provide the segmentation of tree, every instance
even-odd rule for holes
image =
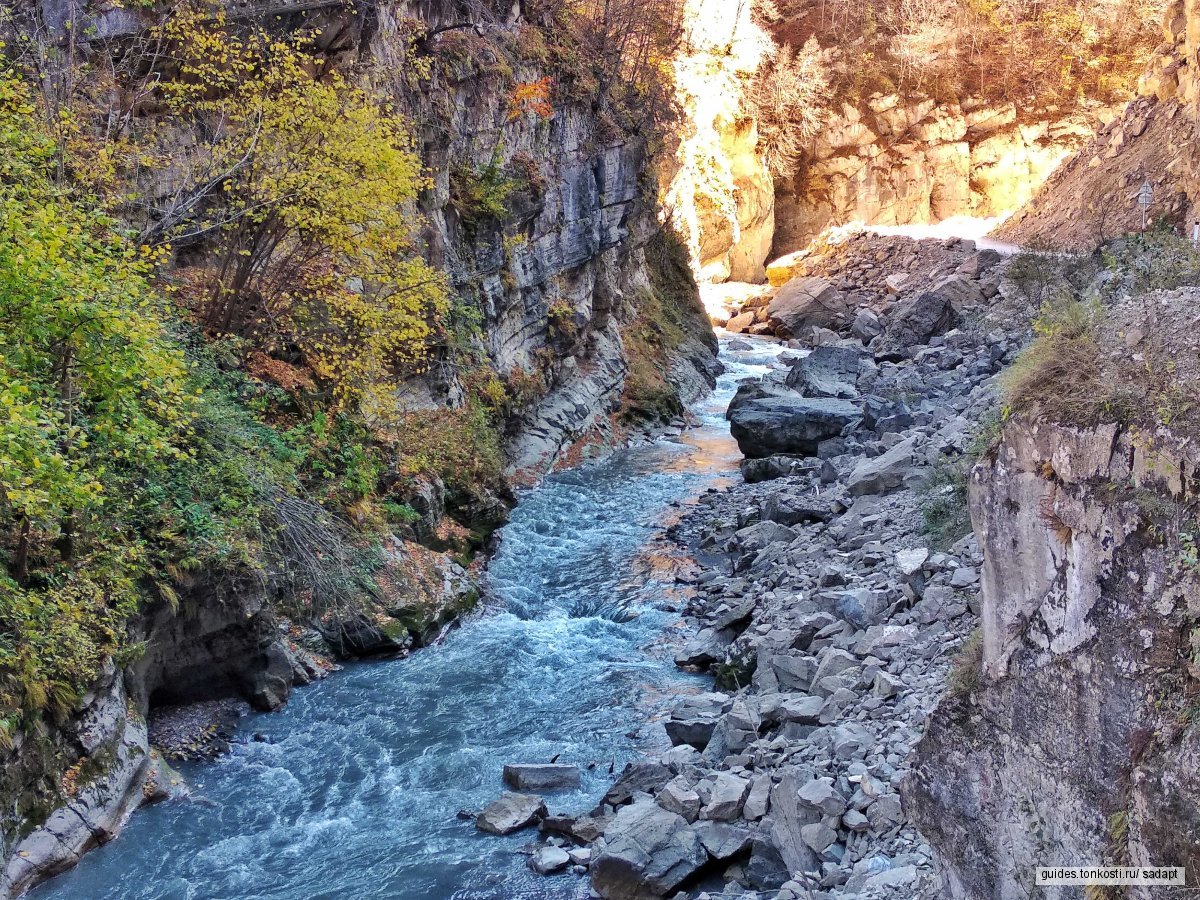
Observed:
[[[746,95],[759,129],[759,147],[771,171],[778,177],[788,177],[794,172],[808,141],[819,129],[830,97],[829,80],[823,63],[820,49],[815,38],[811,38],[799,51],[787,45],[780,47],[773,58],[760,67]]]
[[[210,245],[216,254],[195,304],[201,322],[212,332],[250,336],[267,350],[296,345],[316,374],[330,386],[336,404],[380,400],[399,365],[419,365],[447,300],[444,279],[417,255],[412,221],[405,213],[427,183],[403,121],[339,72],[313,77],[314,60],[302,35],[275,37],[257,24],[235,31],[220,14],[184,7],[162,25],[165,43],[178,69],[161,88],[175,115],[205,137],[175,170],[175,187],[142,238],[181,246]]]
[[[95,506],[106,501],[102,475],[136,459],[140,464],[178,454],[188,407],[183,359],[165,337],[153,294],[146,281],[151,261],[150,251],[135,251],[104,235],[111,224],[101,216],[85,218],[52,187],[47,169],[57,161],[52,145],[27,131],[27,96],[17,81],[0,80],[0,147],[8,161],[0,189],[0,403],[8,414],[0,425],[0,507],[16,523],[20,536],[14,559],[15,574],[20,581],[27,579],[29,547],[39,533],[56,537],[63,559],[71,558],[75,528]]]
[[[682,38],[682,0],[551,0],[556,25],[567,37],[562,44],[573,49],[579,59],[590,69],[594,90],[591,98],[594,108],[603,113],[618,113],[627,119],[626,125],[635,130],[648,123],[661,123],[672,114],[671,63]]]

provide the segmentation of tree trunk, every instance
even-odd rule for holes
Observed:
[[[30,523],[28,517],[22,517],[18,544],[14,560],[14,575],[17,583],[23,587],[28,583],[29,573],[29,564],[28,560],[30,539]]]

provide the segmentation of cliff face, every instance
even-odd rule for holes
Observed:
[[[843,104],[814,140],[796,175],[779,187],[775,255],[781,255],[801,247],[827,227],[853,222],[887,225],[936,223],[954,217],[1002,218],[1020,209],[1057,167],[1094,133],[1101,110],[1062,117],[1024,114],[1012,103],[997,104],[978,99],[943,105],[928,98],[892,96],[875,95],[862,105]]]
[[[0,794],[5,802],[0,818],[3,840],[0,897],[16,896],[29,887],[74,865],[84,853],[116,837],[131,814],[142,804],[166,798],[179,782],[149,741],[147,715],[153,703],[182,703],[225,697],[243,697],[258,709],[271,710],[285,703],[294,684],[305,684],[326,674],[316,659],[285,638],[261,586],[251,583],[206,596],[201,592],[183,599],[184,612],[163,606],[150,609],[132,628],[146,652],[122,669],[112,661],[65,721],[34,722],[15,733],[12,745],[4,754]]]
[[[913,57],[878,60],[863,42],[889,32],[865,9],[879,7],[883,17],[901,15],[889,4],[864,4],[862,10],[836,12],[802,1],[764,5],[691,0],[686,5],[691,26],[675,67],[681,117],[681,136],[668,202],[688,243],[695,271],[705,281],[763,281],[763,261],[800,250],[827,228],[853,223],[885,225],[932,224],[956,217],[1004,218],[1023,208],[1061,164],[1120,116],[1120,107],[1077,94],[1059,101],[1005,100],[970,93],[973,76],[964,71],[950,76],[953,100],[919,87],[897,88]],[[957,59],[955,25],[938,18],[958,7],[950,3],[932,18],[927,56]],[[843,33],[846,19],[865,16],[874,37]],[[871,66],[882,87],[873,91],[860,84]],[[788,62],[798,57],[809,65],[789,75]],[[791,146],[781,159],[773,142]],[[1027,22],[1020,27],[1036,32],[1045,26]]]
[[[652,134],[629,135],[613,128],[586,102],[555,97],[553,112],[515,114],[510,101],[514,84],[534,84],[557,73],[522,47],[523,34],[533,27],[505,4],[498,4],[487,28],[447,32],[430,40],[433,53],[441,59],[429,83],[402,90],[403,101],[420,130],[420,150],[435,182],[421,204],[432,259],[451,274],[456,294],[482,314],[480,337],[501,377],[531,376],[541,382],[537,396],[509,422],[508,456],[511,470],[546,470],[569,445],[592,432],[612,437],[608,416],[620,405],[630,362],[622,332],[641,315],[645,296],[659,290],[656,256],[645,249],[659,235],[657,187],[649,173]],[[678,309],[687,338],[672,350],[672,371],[681,402],[690,402],[711,387],[715,344],[698,299]],[[511,175],[515,185],[504,216],[473,219],[455,195],[462,181],[491,168]],[[385,64],[406,65],[401,11],[371,40],[370,51]],[[409,11],[430,31],[461,21],[454,4],[423,4]],[[455,385],[433,385],[433,402],[442,388],[454,395]]]
[[[730,3],[719,0],[689,0],[685,5],[685,44],[675,63],[676,92],[681,111],[681,134],[666,203],[687,242],[695,266],[703,280],[761,282],[765,276],[764,266],[773,243],[776,223],[774,181],[760,151],[758,126],[746,100],[750,80],[773,50],[769,36],[755,23],[749,3]]]
[[[1200,818],[1188,698],[1191,625],[1200,606],[1200,585],[1190,553],[1174,534],[1157,535],[1151,523],[1156,511],[1185,506],[1195,500],[1196,451],[1166,435],[1150,436],[1111,425],[1084,430],[1049,424],[1013,423],[992,459],[977,468],[971,482],[971,509],[985,562],[982,574],[983,667],[974,689],[943,702],[927,727],[906,792],[910,811],[937,852],[951,897],[1013,898],[1030,896],[1037,865],[1129,864],[1194,866],[1198,861]],[[1048,897],[1076,896],[1068,889],[1047,888]]]

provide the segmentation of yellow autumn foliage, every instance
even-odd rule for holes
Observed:
[[[196,190],[176,192],[176,223],[163,237],[178,242],[212,241],[218,258],[198,313],[212,331],[250,335],[264,342],[298,346],[314,372],[330,386],[337,405],[381,400],[399,368],[418,369],[446,303],[446,281],[416,254],[411,206],[427,181],[403,119],[337,71],[314,77],[315,62],[303,37],[275,38],[259,25],[240,31],[229,27],[220,13],[193,8],[176,12],[161,28],[179,64],[175,77],[162,88],[176,115],[214,138],[192,155],[186,176]]]

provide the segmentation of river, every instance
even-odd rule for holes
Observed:
[[[694,409],[701,424],[682,436],[624,450],[597,464],[555,475],[521,497],[487,573],[487,608],[435,645],[404,660],[359,663],[295,694],[284,711],[245,717],[231,753],[216,762],[182,767],[193,796],[139,811],[120,837],[30,895],[38,900],[344,900],[369,897],[402,900],[563,900],[586,897],[586,881],[572,875],[544,879],[529,872],[520,849],[534,837],[528,833],[502,838],[482,835],[457,811],[482,808],[500,793],[503,763],[548,761],[553,757],[585,768],[581,790],[547,797],[552,812],[581,812],[591,807],[627,761],[666,742],[661,728],[646,719],[676,694],[704,689],[710,681],[677,671],[672,661],[670,633],[680,616],[664,609],[675,585],[654,541],[675,509],[735,472],[740,457],[722,415],[741,378],[762,374],[778,357],[780,346],[751,338],[731,346],[721,340],[726,372],[714,393]]]

